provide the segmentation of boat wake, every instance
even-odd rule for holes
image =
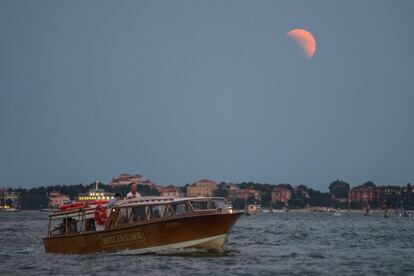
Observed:
[[[21,255],[31,254],[35,253],[35,249],[32,245],[31,247],[22,248],[21,250],[14,251],[14,254],[18,255],[22,254]]]

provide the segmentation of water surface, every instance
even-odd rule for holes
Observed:
[[[0,213],[0,275],[134,275],[138,274],[157,275],[169,274],[174,275],[211,274],[268,275],[272,274],[309,275],[360,275],[364,274],[381,275],[414,275],[414,218],[400,218],[395,214],[385,219],[380,212],[366,218],[359,212],[346,212],[339,216],[328,213],[291,212],[287,213],[265,213],[255,216],[243,216],[233,228],[227,249],[222,253],[214,253],[196,250],[189,250],[140,255],[132,251],[76,255],[45,254],[41,238],[47,233],[47,214],[35,211],[27,211],[18,213]]]

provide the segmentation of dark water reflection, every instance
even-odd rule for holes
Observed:
[[[128,275],[145,274],[152,275],[213,274],[268,275],[272,274],[311,275],[353,275],[357,274],[398,275],[414,275],[414,219],[394,216],[384,219],[380,213],[365,218],[361,213],[344,213],[340,216],[335,216],[331,213],[308,213],[298,212],[263,214],[256,216],[245,216],[236,225],[230,238],[228,248],[222,253],[218,253],[195,250],[190,250],[140,255],[131,251],[78,255],[45,254],[41,238],[47,231],[47,213],[34,212],[0,213],[0,275]]]

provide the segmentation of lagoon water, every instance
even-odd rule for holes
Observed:
[[[190,275],[194,274],[227,275],[269,275],[273,274],[308,275],[414,275],[414,218],[400,218],[394,214],[385,219],[380,212],[368,217],[363,216],[361,212],[345,212],[340,216],[335,216],[331,213],[290,212],[286,213],[265,213],[255,216],[243,216],[233,228],[227,249],[222,253],[215,253],[193,250],[140,255],[130,251],[115,253],[106,253],[75,255],[45,254],[41,238],[47,233],[47,214],[35,211],[25,211],[18,213],[0,213],[0,275],[137,275],[141,274],[152,275]]]

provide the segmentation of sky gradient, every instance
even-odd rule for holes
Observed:
[[[371,180],[380,185],[414,183],[414,128],[413,117],[414,95],[414,16],[414,1],[315,1],[40,1],[2,0],[0,4],[0,187],[30,187],[42,185],[88,183],[98,179],[105,182],[123,172],[139,173],[162,185],[191,183],[201,178],[209,178],[218,181],[255,181],[274,184],[282,183],[305,184],[325,191],[330,182],[338,178],[355,185]],[[303,28],[312,32],[317,40],[316,55],[308,61],[297,45],[285,36],[293,28]]]

